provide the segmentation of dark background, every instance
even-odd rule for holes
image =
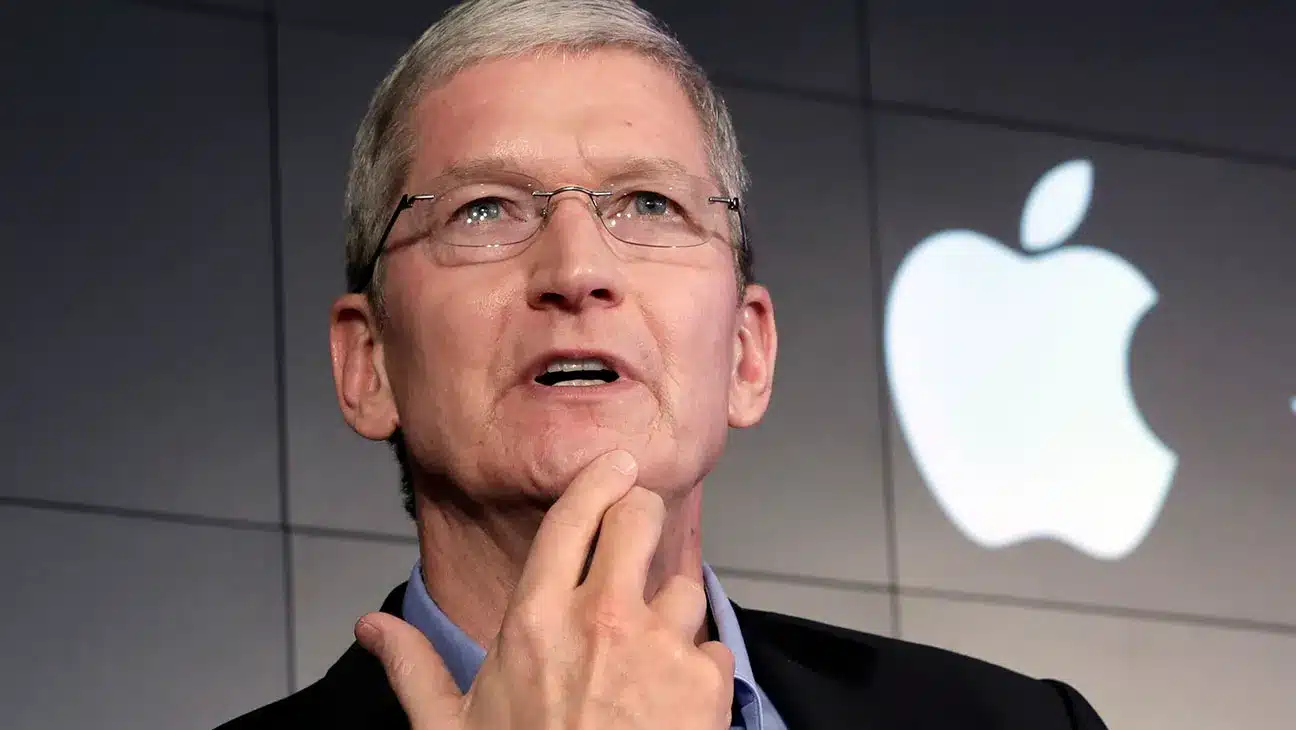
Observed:
[[[737,601],[946,647],[1077,684],[1116,728],[1218,729],[1280,727],[1296,715],[1296,337],[1296,42],[1296,5],[1284,3],[817,0],[798,3],[666,0],[650,3],[715,76],[733,109],[756,185],[750,197],[759,275],[773,290],[781,340],[776,396],[765,424],[736,436],[708,488],[707,555]],[[0,8],[0,240],[4,255],[1,381],[6,417],[0,454],[1,705],[6,728],[205,728],[314,680],[350,641],[351,622],[406,576],[417,554],[387,450],[350,434],[337,413],[326,351],[327,304],[343,288],[341,200],[350,141],[372,89],[406,45],[444,9],[443,2],[262,0],[198,2],[10,1]],[[903,255],[929,233],[970,227],[1014,246],[1024,198],[1044,171],[1075,157],[1094,162],[1094,202],[1072,241],[1113,251],[1140,268],[1160,297],[1135,334],[1129,363],[1134,393],[1150,426],[1180,457],[1175,483],[1149,537],[1125,560],[1098,561],[1051,540],[986,551],[959,533],[924,486],[889,406],[879,331],[884,294]]]

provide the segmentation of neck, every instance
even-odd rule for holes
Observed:
[[[470,510],[455,500],[437,500],[426,497],[427,490],[416,490],[417,524],[424,583],[429,595],[446,616],[478,644],[489,648],[496,638],[544,513],[533,508],[492,510],[489,505],[474,505]],[[702,484],[667,505],[667,516],[645,587],[645,601],[651,600],[666,580],[679,573],[701,583],[703,579],[700,529]],[[699,644],[711,638],[705,621],[694,640]]]

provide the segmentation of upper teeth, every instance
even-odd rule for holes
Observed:
[[[545,372],[549,373],[594,370],[614,370],[603,361],[595,358],[588,358],[584,359],[559,359],[552,362],[548,365]]]

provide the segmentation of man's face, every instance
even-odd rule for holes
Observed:
[[[380,386],[373,397],[390,403],[390,425],[401,427],[411,456],[422,468],[445,475],[476,499],[497,499],[507,494],[546,501],[556,498],[579,469],[602,452],[621,447],[638,457],[641,483],[670,497],[691,489],[719,458],[729,426],[745,426],[758,421],[767,403],[774,355],[773,316],[765,290],[754,286],[739,298],[729,237],[646,256],[608,234],[583,193],[565,193],[553,199],[548,224],[521,252],[508,258],[464,265],[434,255],[429,244],[393,247],[385,254],[384,302],[388,319],[375,338],[372,359]],[[700,121],[672,74],[638,54],[609,49],[578,56],[555,54],[489,61],[468,69],[422,99],[412,120],[417,148],[404,190],[420,194],[451,167],[489,160],[539,180],[547,190],[570,184],[596,189],[638,160],[669,160],[696,177],[710,178]],[[541,385],[535,378],[551,360],[563,357],[600,358],[617,369],[618,379],[608,385]],[[347,415],[363,434],[381,438],[390,427],[367,428]]]

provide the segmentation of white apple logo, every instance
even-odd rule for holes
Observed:
[[[1086,159],[1060,164],[1040,178],[1028,197],[1021,219],[1022,254],[974,231],[946,230],[927,237],[902,261],[887,299],[884,338],[886,365],[895,412],[923,479],[946,514],[969,539],[987,548],[1000,548],[1033,538],[1053,538],[1097,559],[1119,560],[1138,547],[1156,520],[1173,479],[1178,459],[1149,429],[1133,400],[1128,371],[1129,346],[1136,325],[1158,300],[1154,288],[1131,264],[1108,251],[1076,244],[1060,248],[1089,210],[1094,168]]]

